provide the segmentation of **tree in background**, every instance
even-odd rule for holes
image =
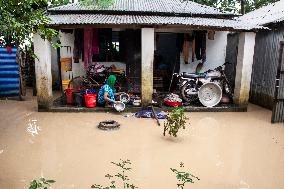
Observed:
[[[17,46],[27,44],[32,44],[32,34],[39,33],[43,39],[46,39],[50,41],[54,38],[59,38],[59,33],[55,30],[48,27],[48,24],[50,21],[46,14],[47,7],[52,7],[64,5],[75,1],[73,0],[0,0],[0,45],[4,45],[9,46],[13,45]],[[113,0],[82,0],[79,2],[88,2],[93,5],[106,6],[113,2]],[[54,47],[60,46],[56,43],[52,43]]]
[[[57,5],[64,3],[69,3],[65,0],[50,0],[52,1],[44,0],[1,0],[0,3],[0,39],[0,45],[9,45],[9,46],[13,45],[17,46],[21,45],[32,44],[32,35],[35,33],[39,33],[43,39],[46,39],[50,41],[54,38],[59,38],[59,33],[55,30],[47,27],[50,20],[46,15],[46,11],[47,7],[53,3],[57,3]],[[58,45],[57,43],[53,43],[53,46],[57,47]],[[27,49],[31,52],[30,48]]]
[[[67,3],[71,3],[75,1],[73,0],[49,0],[49,7],[54,7],[69,4]]]
[[[257,9],[262,8],[260,7],[265,6],[271,3],[279,1],[280,0],[247,0],[245,1],[244,10],[246,13],[254,10]]]
[[[191,1],[202,4],[214,7],[219,9],[222,11],[227,11],[242,14],[246,13],[267,5],[274,2],[279,1],[277,0],[191,0]],[[187,1],[189,0],[185,0],[183,1]]]

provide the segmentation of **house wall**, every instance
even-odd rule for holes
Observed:
[[[280,47],[279,43],[283,38],[284,30],[284,26],[283,24],[271,30],[259,31],[256,35],[256,39],[254,59],[252,75],[250,95],[250,102],[265,107],[269,109],[273,109],[273,101],[275,89],[275,81],[276,77],[278,60],[279,52],[279,47]]]
[[[60,32],[60,40],[61,44],[63,47],[60,50],[60,56],[61,58],[66,57],[73,57],[74,41],[75,40],[74,35],[74,31],[71,35],[71,33],[66,33]],[[73,72],[73,77],[82,76],[84,76],[85,75],[84,62],[80,59],[79,63],[72,63],[72,72],[69,72],[61,71],[62,76],[62,80],[67,79],[69,79],[69,73],[71,78]],[[122,69],[126,69],[126,64],[123,62],[98,62],[108,67],[112,65],[115,65],[117,68]],[[71,53],[69,49],[68,52],[66,47],[63,46],[71,46]]]
[[[216,31],[214,40],[209,40],[207,34],[206,41],[206,61],[201,71],[206,71],[209,69],[213,69],[225,63],[226,54],[227,40],[227,36],[229,32],[225,31]],[[202,61],[195,60],[194,62],[191,62],[191,56],[189,56],[189,61],[188,59],[189,64],[184,64],[184,59],[181,52],[180,61],[180,72],[187,72],[194,73],[197,65],[197,64]],[[192,51],[190,47],[190,52]]]

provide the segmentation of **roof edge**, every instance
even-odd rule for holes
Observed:
[[[109,10],[47,10],[48,13],[52,15],[60,14],[58,15],[67,14],[99,14],[118,15],[132,15],[151,16],[167,16],[186,17],[192,17],[211,18],[228,19],[232,19],[236,17],[238,15],[232,14],[204,14],[184,13],[166,12],[146,11],[148,12],[140,11],[129,11]]]

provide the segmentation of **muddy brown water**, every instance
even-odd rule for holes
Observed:
[[[53,189],[67,189],[71,188],[86,189],[95,183],[102,184],[107,183],[107,179],[103,176],[108,173],[113,173],[118,170],[109,162],[121,159],[131,159],[133,169],[129,175],[131,182],[143,189],[176,189],[176,180],[169,168],[179,168],[179,163],[184,161],[185,169],[202,179],[184,188],[199,189],[284,189],[284,124],[278,124],[274,125],[270,124],[271,111],[259,107],[254,105],[250,105],[247,113],[188,113],[190,126],[180,132],[178,138],[162,137],[163,127],[158,127],[153,119],[139,119],[132,117],[125,117],[119,114],[103,113],[40,113],[36,111],[36,102],[33,98],[22,102],[11,100],[0,100],[0,189],[18,189],[27,188],[30,180],[42,176],[58,181],[53,185]],[[99,122],[111,118],[121,123],[121,129],[113,131],[101,131],[96,128]]]

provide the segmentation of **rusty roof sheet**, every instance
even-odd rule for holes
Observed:
[[[248,13],[238,18],[239,20],[248,22],[256,26],[263,26],[272,23],[282,22],[284,19],[284,0],[280,0],[280,1],[273,3],[269,5],[256,10]]]
[[[203,27],[222,28],[238,30],[246,30],[259,29],[263,27],[256,27],[253,25],[244,21],[240,21],[229,19],[204,18],[196,17],[186,17],[164,16],[158,16],[128,15],[116,15],[94,14],[58,14],[56,15],[48,15],[51,19],[50,25],[82,25],[86,24],[107,25],[152,25],[150,26],[157,25],[179,25],[188,26]]]
[[[114,0],[113,4],[107,8],[102,8],[95,6],[91,6],[89,7],[83,6],[79,3],[73,3],[53,8],[48,9],[48,11],[66,12],[67,11],[88,11],[92,10],[96,11],[97,10],[125,12],[141,12],[148,13],[146,12],[162,13],[185,14],[192,14],[215,15],[235,15],[230,12],[221,12],[217,9],[212,7],[199,4],[191,1],[175,0]]]

